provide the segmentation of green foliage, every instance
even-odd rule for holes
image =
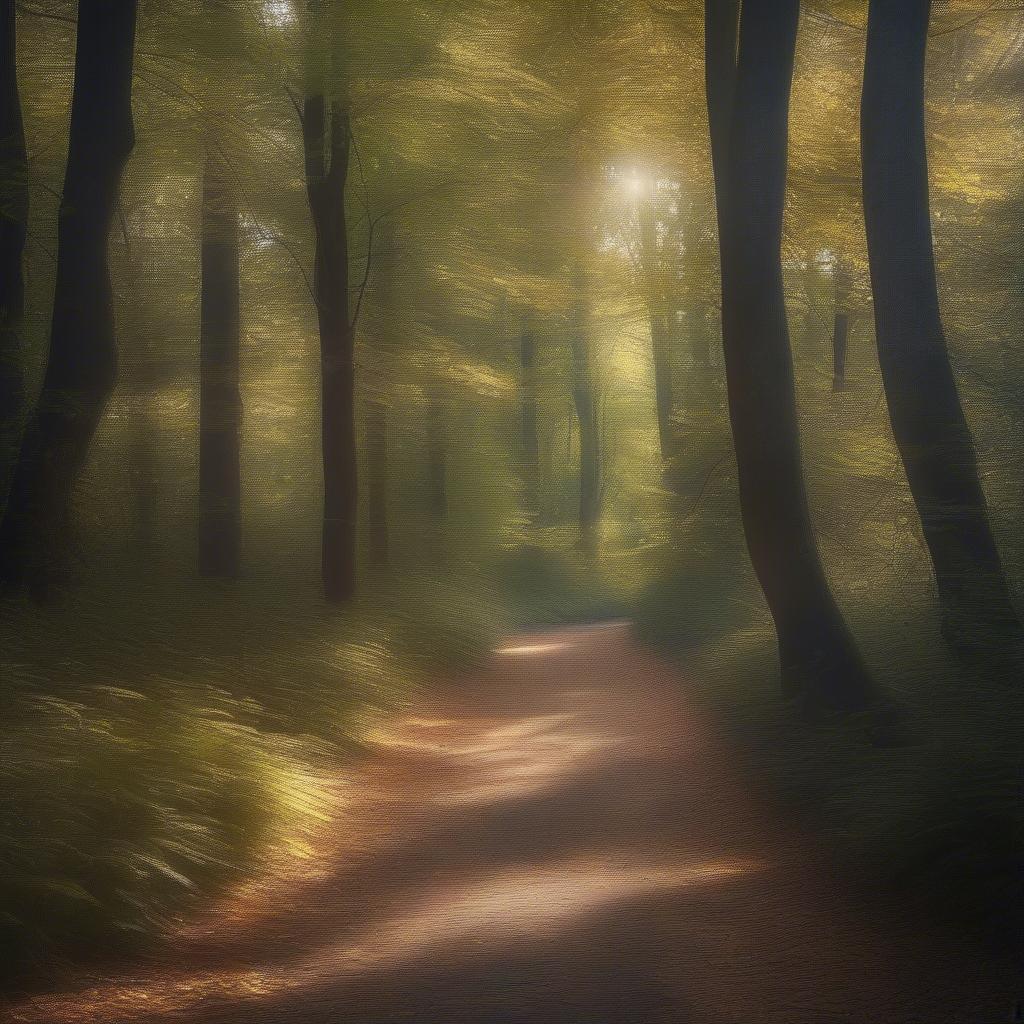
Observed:
[[[3,608],[4,733],[0,737],[0,960],[4,985],[51,981],[56,966],[127,954],[160,940],[182,913],[248,870],[269,849],[301,838],[304,828],[324,813],[316,787],[357,751],[367,728],[383,711],[393,708],[438,665],[466,664],[482,652],[481,606],[470,616],[468,593],[458,603],[428,581],[393,598],[380,593],[346,617],[328,614],[314,598],[250,587],[239,590],[184,585],[160,589],[122,581],[84,586],[67,603],[43,611],[7,602]]]
[[[592,564],[575,552],[526,545],[510,552],[495,564],[494,573],[501,595],[510,607],[518,625],[527,627],[623,617],[627,606],[623,594],[608,577],[605,570]]]

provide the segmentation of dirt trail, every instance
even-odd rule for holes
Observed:
[[[423,1024],[731,1022],[890,1024],[1013,1020],[1010,968],[999,969],[949,941],[925,936],[892,913],[864,903],[828,872],[809,844],[793,837],[738,777],[734,755],[688,702],[685,680],[631,642],[626,624],[603,624],[517,638],[498,650],[487,667],[394,725],[357,773],[326,796],[334,814],[309,859],[289,862],[223,902],[183,934],[174,963],[82,992],[39,998],[10,1012],[18,1022],[181,1022],[238,1024],[419,1022]]]

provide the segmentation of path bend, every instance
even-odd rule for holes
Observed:
[[[686,679],[635,643],[625,622],[521,635],[498,649],[484,668],[435,693],[375,737],[370,754],[350,778],[323,783],[328,819],[307,860],[288,860],[228,897],[182,932],[172,962],[82,991],[39,997],[10,1010],[18,1024],[342,1024],[576,1024],[751,1024],[902,1024],[1012,1020],[1011,980],[967,946],[928,934],[874,904],[869,914],[857,893],[831,874],[811,845],[791,832],[740,776],[735,754],[691,700]]]

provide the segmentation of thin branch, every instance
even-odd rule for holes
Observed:
[[[348,129],[348,137],[355,155],[362,188],[362,200],[368,224],[367,246],[364,271],[351,323],[351,329],[354,334],[358,322],[373,263],[373,246],[377,221],[371,217],[367,184],[362,160],[358,144],[349,124]]]

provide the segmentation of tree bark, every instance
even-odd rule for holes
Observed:
[[[930,218],[925,123],[924,74],[930,11],[930,0],[870,0],[862,108],[862,150],[864,203],[879,358],[892,427],[933,564],[946,639],[966,654],[1020,648],[1021,630],[990,524],[972,436],[964,414],[950,362],[940,316]]]
[[[834,298],[833,355],[833,391],[843,391],[846,386],[846,369],[850,319],[848,306],[850,287],[849,271],[841,260],[837,258],[834,274]]]
[[[304,100],[303,123],[307,193],[315,234],[314,293],[317,307],[321,360],[322,447],[324,495],[322,544],[322,575],[326,597],[331,603],[345,603],[355,595],[356,571],[358,478],[355,419],[354,333],[349,314],[349,272],[345,195],[349,159],[350,131],[348,110],[338,101],[327,102],[324,92],[314,92]]]
[[[201,273],[199,538],[199,570],[204,576],[236,578],[240,568],[241,531],[240,431],[242,414],[240,391],[240,288],[238,211],[228,169],[211,141],[207,151],[203,189]]]
[[[715,75],[729,75],[734,43],[718,23],[718,0],[707,0],[709,120],[715,133],[731,122],[728,146],[713,142],[713,151],[726,152],[725,166],[716,160],[716,185],[721,241],[723,332],[728,397],[738,471],[742,517],[749,553],[776,627],[784,690],[806,706],[851,710],[866,707],[873,695],[873,685],[826,581],[811,523],[802,471],[793,372],[782,277],[781,242],[787,166],[789,101],[800,5],[798,0],[745,0],[742,13],[732,115],[728,120],[720,104],[730,88]]]
[[[570,328],[570,340],[572,359],[572,392],[579,428],[580,489],[579,510],[580,548],[589,558],[597,555],[601,496],[600,441],[589,338],[589,312],[585,271],[579,270],[575,284],[576,298]]]
[[[6,502],[8,482],[17,444],[24,397],[24,370],[21,332],[25,293],[23,263],[29,207],[27,153],[17,76],[16,20],[15,0],[0,0],[0,38],[3,54],[0,70],[0,515]]]
[[[131,102],[136,0],[80,0],[68,160],[58,221],[58,258],[48,361],[41,394],[26,431],[16,465],[0,537],[0,576],[9,584],[29,583],[45,591],[59,565],[59,545],[66,542],[72,490],[116,379],[117,358],[108,252],[109,231],[118,202],[121,176],[134,142]]]
[[[375,400],[367,403],[366,424],[366,446],[368,470],[368,533],[370,563],[379,568],[389,565],[389,532],[387,515],[388,493],[387,408],[382,402]]]

